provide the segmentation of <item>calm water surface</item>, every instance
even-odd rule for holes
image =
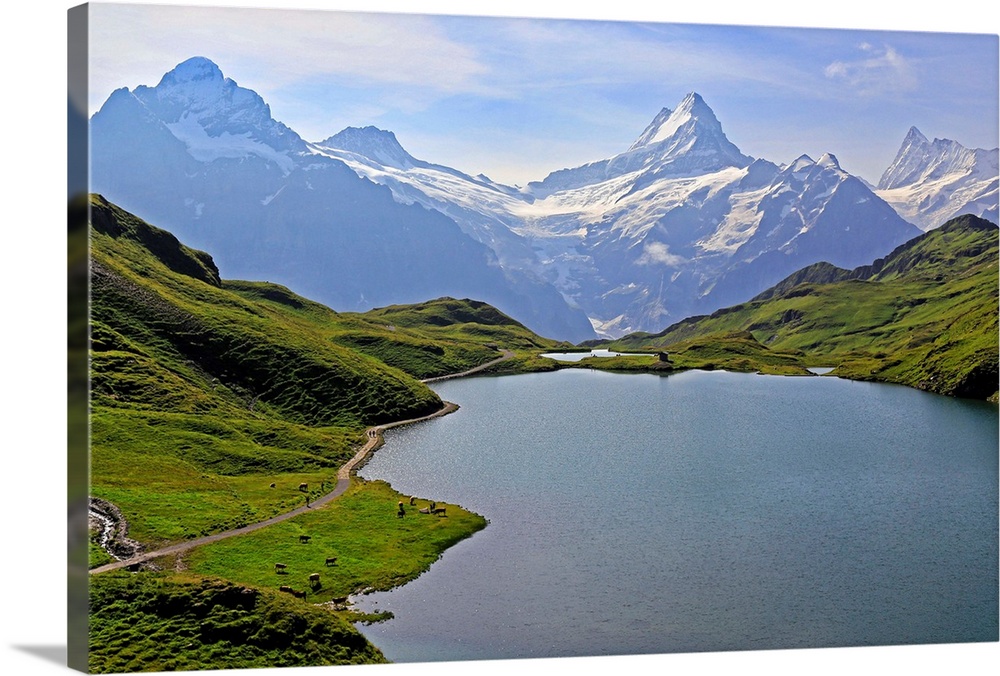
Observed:
[[[588,352],[566,352],[544,353],[539,356],[553,359],[559,361],[566,361],[570,362],[581,361],[585,358],[594,357],[636,356],[649,356],[653,353],[626,353],[616,352],[605,349],[595,349]]]
[[[995,641],[998,637],[998,407],[932,395],[901,387],[859,383],[828,377],[783,378],[718,372],[692,372],[666,377],[569,370],[547,374],[445,381],[434,389],[463,408],[444,418],[391,432],[361,475],[390,481],[400,492],[460,504],[490,519],[487,529],[452,548],[422,577],[398,589],[357,599],[364,610],[392,610],[396,619],[360,629],[394,662],[862,645]]]

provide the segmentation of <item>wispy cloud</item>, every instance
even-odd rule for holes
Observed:
[[[686,261],[682,256],[670,253],[669,248],[666,244],[658,242],[653,242],[645,245],[643,253],[636,262],[641,265],[652,265],[656,264],[668,266],[678,266]]]
[[[877,47],[866,42],[858,45],[858,49],[864,56],[850,61],[836,60],[825,67],[824,74],[828,79],[844,83],[863,96],[883,96],[889,93],[898,93],[914,90],[918,83],[914,67],[906,58],[891,46],[887,45]]]

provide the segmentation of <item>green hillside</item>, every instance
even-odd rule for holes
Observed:
[[[824,263],[805,268],[748,302],[674,324],[659,334],[633,334],[611,344],[613,350],[672,349],[683,341],[699,340],[714,334],[749,332],[755,340],[773,350],[801,353],[805,364],[836,367],[835,375],[856,379],[899,383],[946,395],[996,400],[998,387],[998,228],[992,222],[965,215],[898,247],[889,256],[849,272]]]
[[[341,327],[331,338],[337,343],[374,357],[421,379],[461,372],[496,359],[501,348],[525,353],[542,349],[554,349],[567,344],[539,337],[521,324],[486,303],[468,299],[459,300],[447,297],[412,305],[399,305],[376,309],[362,314],[340,313]]]
[[[173,236],[95,195],[90,198],[90,494],[116,506],[128,524],[128,537],[149,549],[258,522],[297,507],[333,487],[338,469],[366,442],[366,427],[438,412],[444,402],[418,378],[463,371],[497,358],[501,351],[552,345],[487,305],[444,298],[412,308],[389,308],[365,314],[335,312],[275,284],[224,280],[210,255],[185,246]],[[369,662],[384,660],[351,626],[351,614],[316,609],[303,600],[273,593],[292,579],[275,575],[273,556],[314,571],[329,553],[325,548],[288,548],[285,537],[306,527],[321,544],[328,537],[337,544],[341,559],[313,595],[326,602],[364,588],[388,588],[420,574],[448,547],[487,525],[483,518],[451,504],[447,518],[396,518],[396,503],[408,499],[384,484],[356,480],[346,495],[323,508],[252,534],[200,547],[183,556],[153,562],[163,573],[144,572],[136,576],[104,573],[90,576],[92,669],[106,672]],[[108,562],[108,555],[92,542],[91,567]],[[302,638],[281,635],[285,625],[306,631]]]
[[[388,660],[349,623],[327,610],[273,590],[235,584],[227,581],[182,574],[145,573],[140,575],[118,572],[92,580],[90,611],[91,628],[90,673],[166,672],[211,669],[266,668],[337,664],[379,663]]]
[[[129,517],[131,537],[148,544],[182,540],[258,521],[302,503],[301,493],[280,487],[328,483],[362,443],[366,426],[425,415],[441,408],[441,399],[417,379],[460,372],[496,359],[502,350],[526,351],[556,346],[485,303],[444,298],[412,306],[395,306],[364,313],[338,313],[272,283],[223,280],[210,255],[184,246],[177,238],[95,195],[91,199],[91,322],[92,470],[94,495],[115,503]],[[280,475],[278,490],[269,488]]]
[[[361,442],[366,425],[425,415],[443,405],[433,392],[400,370],[331,342],[328,325],[336,319],[335,313],[314,303],[260,302],[222,281],[209,255],[184,247],[173,236],[95,196],[91,208],[91,289],[92,493],[119,506],[130,521],[132,538],[151,544],[194,537],[260,520],[302,503],[298,492],[268,488],[281,475],[285,484],[331,480]]]

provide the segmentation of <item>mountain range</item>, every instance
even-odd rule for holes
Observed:
[[[824,262],[805,267],[748,301],[704,315],[686,318],[657,333],[635,333],[609,344],[611,350],[669,350],[672,355],[688,341],[717,344],[721,335],[743,334],[774,351],[798,354],[809,364],[835,366],[834,375],[846,378],[897,383],[947,395],[997,401],[998,376],[998,225],[966,213],[901,245],[886,256],[852,269],[842,269]]]
[[[453,220],[438,211],[396,201],[388,189],[364,179],[342,163],[325,156],[289,128],[274,120],[266,103],[255,93],[239,86],[209,60],[194,57],[167,73],[156,87],[116,90],[91,119],[91,187],[131,212],[160,223],[196,247],[212,251],[220,266],[234,277],[270,281],[290,286],[338,310],[360,311],[394,303],[418,302],[444,296],[478,298],[520,319],[544,335],[581,339],[594,335],[583,311],[569,306],[557,290],[526,271],[502,266],[493,250],[466,235]]]
[[[541,335],[575,342],[659,329],[682,318],[745,301],[802,267],[822,261],[847,269],[870,262],[957,211],[996,219],[996,150],[992,151],[992,193],[990,187],[990,153],[924,139],[913,129],[877,189],[843,170],[834,155],[802,156],[786,166],[745,155],[728,139],[713,111],[697,92],[688,94],[675,109],[663,108],[629,148],[610,158],[555,172],[520,189],[412,157],[389,130],[351,127],[313,144],[273,118],[262,98],[225,77],[213,62],[196,56],[167,73],[157,86],[117,90],[92,118],[92,187],[127,209],[164,225],[197,248],[208,249],[231,276],[284,283],[338,310],[360,310],[445,296],[477,298],[490,303]]]

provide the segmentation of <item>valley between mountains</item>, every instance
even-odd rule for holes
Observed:
[[[564,363],[539,356],[542,352],[579,349],[571,343],[543,338],[485,302],[447,298],[356,313],[335,312],[276,284],[225,280],[210,255],[186,246],[175,237],[96,195],[90,197],[91,283],[92,495],[120,509],[130,538],[149,550],[239,528],[297,509],[301,515],[236,538],[152,559],[139,574],[122,571],[91,575],[91,665],[101,671],[369,662],[383,658],[350,624],[380,618],[359,615],[343,604],[345,597],[363,590],[391,588],[420,574],[449,546],[487,526],[486,518],[448,504],[446,519],[419,513],[435,496],[403,496],[386,484],[353,478],[337,500],[301,510],[335,488],[340,468],[366,444],[366,428],[439,412],[444,403],[421,382],[485,366],[487,374],[509,374],[569,367],[668,374],[689,369],[720,369],[809,376],[808,366],[831,366],[843,377],[896,382],[948,395],[997,400],[997,226],[969,215],[919,236],[868,266],[847,270],[824,264],[806,267],[747,303],[677,323],[659,334],[633,334],[603,346],[647,354]],[[111,562],[93,535],[91,568]],[[306,579],[319,570],[318,585]]]

